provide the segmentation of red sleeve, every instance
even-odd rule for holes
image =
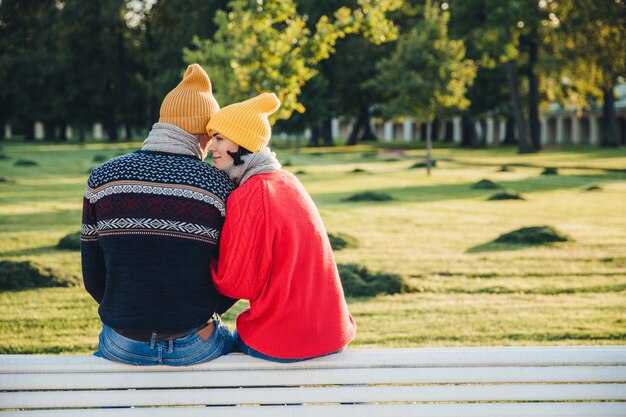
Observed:
[[[262,183],[256,182],[246,184],[235,190],[228,198],[225,223],[221,234],[217,271],[213,263],[212,274],[214,283],[217,290],[227,297],[251,300],[256,298],[267,281],[271,259],[272,240],[268,228],[266,206]]]

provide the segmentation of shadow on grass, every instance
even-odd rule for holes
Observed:
[[[474,199],[485,199],[493,194],[493,190],[472,189],[473,182],[457,184],[429,185],[422,186],[377,188],[368,190],[389,194],[398,201],[409,202],[428,202],[445,200]],[[621,174],[606,173],[591,175],[564,175],[556,177],[537,176],[518,180],[496,181],[505,189],[509,189],[519,193],[528,194],[558,190],[582,190],[586,186],[608,182],[624,180],[626,176]],[[316,193],[312,195],[317,203],[346,203],[342,201],[354,193],[361,190],[352,190],[347,192],[321,193]],[[500,204],[500,202],[490,202],[487,204]]]

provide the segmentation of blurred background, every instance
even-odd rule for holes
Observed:
[[[626,3],[622,0],[427,0],[413,1],[391,0],[271,1],[255,0],[109,0],[92,2],[77,0],[1,0],[0,9],[0,138],[56,141],[100,139],[111,141],[144,137],[157,118],[162,98],[178,83],[188,63],[201,63],[212,78],[215,95],[223,106],[269,90],[277,93],[284,104],[277,118],[276,132],[303,139],[302,145],[356,144],[363,140],[446,141],[469,147],[482,147],[495,143],[516,144],[521,152],[534,152],[549,144],[583,144],[614,146],[626,144]]]
[[[626,9],[625,0],[269,0],[0,0],[0,353],[89,353],[95,349],[101,325],[96,304],[82,287],[79,231],[83,195],[88,175],[97,164],[138,149],[158,117],[162,98],[178,84],[188,64],[201,63],[212,80],[214,93],[222,107],[266,91],[276,92],[283,104],[274,119],[272,146],[284,169],[296,175],[313,198],[326,226],[351,312],[359,328],[351,348],[441,346],[548,345],[620,345],[626,342]],[[232,330],[236,315],[248,305],[240,301],[224,318]]]

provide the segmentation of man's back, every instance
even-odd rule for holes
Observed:
[[[82,234],[82,259],[85,287],[100,305],[99,312],[103,323],[113,328],[143,330],[177,330],[192,329],[205,323],[215,311],[222,312],[232,305],[233,301],[216,293],[210,278],[210,261],[217,253],[217,244],[225,213],[225,200],[235,186],[227,176],[194,156],[160,152],[137,151],[114,159],[94,169],[89,178],[84,200]]]

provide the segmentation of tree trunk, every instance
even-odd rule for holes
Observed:
[[[117,125],[115,119],[113,117],[109,117],[104,122],[104,128],[107,134],[109,142],[113,142],[118,140],[118,138]]]
[[[464,114],[461,119],[461,147],[471,147],[476,141],[476,132],[473,120],[470,115]]]
[[[529,84],[529,95],[528,99],[529,111],[529,118],[530,136],[533,147],[535,151],[541,150],[541,127],[539,117],[539,103],[540,99],[539,94],[539,80],[536,71],[536,65],[538,62],[539,58],[538,54],[539,50],[536,30],[534,30],[532,38],[529,41],[529,66],[528,70]]]
[[[311,147],[315,147],[319,146],[320,140],[320,129],[319,125],[314,125],[316,126],[311,127],[311,136],[309,140],[308,146]]]
[[[363,115],[363,132],[362,141],[378,141],[378,138],[373,131],[371,127],[369,109],[369,105],[365,105],[361,107],[361,111]]]
[[[321,123],[320,129],[321,131],[321,135],[324,147],[325,146],[333,146],[332,125],[332,119],[328,118],[325,118]]]
[[[126,139],[127,141],[131,141],[132,139],[132,127],[129,121],[127,120],[125,124],[125,129]]]
[[[513,117],[509,116],[506,121],[505,128],[505,135],[504,139],[503,144],[508,145],[516,144],[515,129],[515,122]]]
[[[431,140],[432,135],[431,135],[427,137],[426,142],[426,168],[427,176],[430,176],[431,172],[432,162],[432,138]],[[431,131],[435,129],[433,127],[433,129]]]
[[[608,147],[613,147],[618,146],[617,138],[616,125],[617,121],[615,107],[615,99],[612,86],[610,87],[602,87],[604,100],[603,105],[603,120],[604,134],[601,140],[601,146]]]
[[[55,141],[56,139],[55,131],[56,129],[56,124],[53,122],[45,122],[44,125],[44,140],[49,141]]]
[[[26,129],[25,130],[25,140],[28,141],[34,141],[35,139],[35,128],[34,123],[36,123],[32,120],[26,120],[25,125]]]
[[[67,127],[67,122],[61,122],[59,125],[59,129],[58,140],[63,142],[67,141],[67,131],[66,133]]]
[[[474,147],[477,148],[485,147],[487,142],[487,119],[483,118],[479,120],[479,121],[481,133],[479,137],[477,138],[478,140],[474,143]]]
[[[367,105],[360,106],[358,116],[353,126],[353,128],[348,138],[347,145],[357,145],[360,141],[369,140],[379,140],[371,130],[370,121],[369,110]]]
[[[517,67],[515,60],[509,60],[506,64],[508,81],[516,127],[518,132],[518,153],[531,153],[534,151],[529,137],[527,133],[526,124],[523,113],[519,93],[519,81]]]

